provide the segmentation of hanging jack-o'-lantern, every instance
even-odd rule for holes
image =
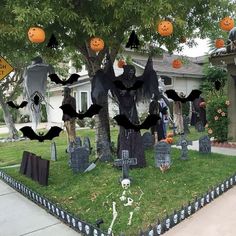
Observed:
[[[124,66],[125,65],[126,65],[125,61],[122,59],[120,59],[117,64],[119,68],[123,68]]]
[[[40,27],[31,27],[28,31],[28,37],[31,42],[36,43],[41,43],[45,41],[45,31]]]
[[[90,46],[91,50],[96,51],[94,52],[98,52],[104,49],[104,42],[101,38],[95,37],[91,39],[90,42]]]
[[[161,21],[158,25],[157,28],[158,33],[162,36],[168,36],[172,34],[173,32],[173,25],[170,21],[166,20]]]
[[[216,48],[220,48],[224,47],[224,40],[219,38],[215,40],[215,46]]]
[[[172,67],[176,69],[178,69],[182,67],[182,63],[180,59],[174,59],[172,62]]]
[[[230,31],[234,26],[234,19],[233,19],[230,17],[226,17],[222,19],[219,24],[221,29],[226,31]]]

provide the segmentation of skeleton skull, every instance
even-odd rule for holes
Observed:
[[[206,202],[209,203],[210,199],[209,194],[207,194],[206,197]]]
[[[95,229],[94,228],[93,235],[94,236],[98,236],[98,231]]]
[[[222,184],[221,187],[222,192],[224,192],[224,184]]]
[[[229,182],[227,180],[226,182],[226,188],[230,187],[229,186]]]
[[[162,230],[162,226],[163,225],[159,224],[157,226],[157,234],[160,235]]]
[[[78,227],[81,232],[82,229],[82,223],[80,222],[78,222]]]
[[[72,223],[74,227],[76,226],[76,222],[74,218],[72,218]]]
[[[176,213],[173,218],[173,222],[176,224],[178,221],[178,215]]]
[[[217,187],[216,190],[217,195],[219,195],[219,187]]]
[[[211,191],[211,198],[214,199],[214,191]]]
[[[126,189],[128,189],[130,186],[130,180],[128,179],[123,179],[121,183],[123,188]]]
[[[195,211],[197,211],[199,206],[199,204],[197,200],[195,203]]]
[[[233,185],[233,178],[230,178],[230,185]]]
[[[188,215],[191,215],[191,206],[188,206],[188,211],[187,209]]]
[[[200,201],[202,208],[204,205],[204,198],[201,198],[201,203]]]
[[[89,235],[90,231],[90,228],[87,224],[85,227],[86,234]]]
[[[67,222],[70,223],[70,216],[69,215],[65,216],[67,217]]]
[[[183,220],[185,217],[185,210],[183,210],[185,209],[181,210],[181,219]]]
[[[169,229],[170,227],[170,219],[168,219],[170,218],[166,219],[166,228]]]

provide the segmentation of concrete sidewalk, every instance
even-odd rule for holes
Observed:
[[[216,199],[182,222],[174,227],[164,234],[166,236],[236,236],[236,224],[235,226],[236,220],[236,187],[232,188],[225,193]]]
[[[25,236],[23,235],[32,236],[76,236],[81,235],[66,225],[56,218],[51,215],[31,201],[0,180],[0,236]]]

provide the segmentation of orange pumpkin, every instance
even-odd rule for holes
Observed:
[[[224,40],[219,38],[215,40],[215,46],[216,48],[220,48],[224,47]]]
[[[172,67],[176,69],[178,69],[182,67],[182,63],[180,59],[174,59],[172,62]]]
[[[28,31],[28,37],[31,42],[36,43],[41,43],[45,41],[45,32],[42,28],[38,27],[31,27]]]
[[[230,31],[234,26],[234,19],[233,19],[230,17],[226,17],[222,19],[219,24],[221,29],[226,31]]]
[[[101,38],[95,37],[91,39],[90,42],[90,46],[91,50],[96,51],[94,52],[98,52],[102,50],[103,50],[104,46],[104,42]]]
[[[125,61],[122,59],[120,59],[117,64],[119,68],[123,68],[124,66],[125,65],[126,65]]]
[[[164,20],[162,21],[158,24],[157,29],[158,33],[162,36],[168,36],[172,34],[173,32],[173,25],[170,21]]]
[[[167,143],[172,144],[173,142],[173,138],[169,137],[167,137],[166,140]]]

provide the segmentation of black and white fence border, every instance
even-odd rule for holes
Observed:
[[[178,210],[175,210],[169,217],[168,215],[162,220],[158,220],[154,226],[150,225],[146,231],[139,230],[138,236],[158,236],[163,234],[170,229],[187,218],[212,201],[227,191],[235,185],[236,185],[236,173],[200,197],[196,198],[195,201],[189,203]],[[50,213],[55,216],[68,225],[73,229],[78,232],[91,236],[108,236],[108,233],[102,232],[99,228],[77,218],[67,212],[57,205],[53,203],[46,198],[32,190],[20,182],[16,180],[0,170],[0,178],[9,185],[16,190],[37,204],[45,209]],[[123,236],[126,234],[122,234]]]

